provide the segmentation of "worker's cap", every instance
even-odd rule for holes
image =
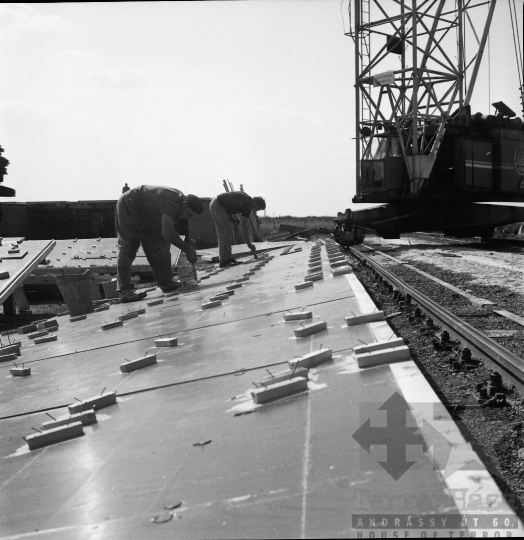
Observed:
[[[266,208],[266,204],[265,200],[261,197],[257,196],[258,197],[253,197],[253,201],[256,203],[257,207],[261,210],[265,210]]]
[[[195,195],[189,194],[186,198],[188,207],[195,213],[198,214],[202,214],[204,210],[204,205],[201,199]]]

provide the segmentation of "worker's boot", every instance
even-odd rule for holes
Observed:
[[[124,303],[128,303],[142,300],[147,296],[147,292],[142,292],[138,293],[131,291],[126,291],[121,294],[121,302]]]
[[[166,286],[162,287],[161,288],[162,292],[164,292],[165,293],[174,291],[180,288],[182,283],[173,281],[172,283]]]

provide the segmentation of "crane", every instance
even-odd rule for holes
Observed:
[[[335,221],[335,238],[347,245],[362,242],[366,230],[371,229],[384,238],[398,238],[402,232],[439,230],[456,236],[491,235],[494,227],[524,219],[524,207],[485,204],[491,202],[524,202],[524,122],[503,101],[493,102],[493,115],[471,111],[472,97],[478,78],[498,0],[350,0],[348,7],[350,28],[346,34],[354,41],[355,61],[356,193],[353,203],[384,203],[379,207],[340,213]],[[518,77],[522,83],[522,46],[519,37],[515,40]],[[515,0],[505,0],[509,5],[513,28],[518,30]],[[520,89],[520,98],[524,108],[524,84]]]

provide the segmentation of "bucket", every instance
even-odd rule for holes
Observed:
[[[104,295],[106,299],[119,298],[119,294],[117,292],[117,279],[115,278],[111,280],[106,282],[102,282],[103,292],[104,290]]]
[[[72,316],[93,312],[92,287],[92,277],[88,269],[83,274],[65,274],[56,276],[55,279],[70,314]]]

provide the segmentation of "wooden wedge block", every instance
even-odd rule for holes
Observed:
[[[151,365],[157,363],[156,354],[150,354],[138,359],[127,362],[121,364],[120,369],[123,373],[127,373],[138,370]]]
[[[60,329],[59,328],[58,326],[54,327],[50,327],[46,328],[47,331],[51,333],[56,332]]]
[[[210,298],[210,301],[220,301],[229,299],[229,295],[225,293],[223,294],[219,294],[214,296]]]
[[[69,318],[70,322],[76,322],[78,321],[87,319],[87,315],[85,313],[84,315],[80,315],[73,317]]]
[[[220,306],[223,303],[219,300],[214,300],[216,301],[209,301],[205,303],[204,302],[201,306],[202,309],[211,309],[211,308]]]
[[[159,299],[148,301],[146,305],[149,307],[161,304],[164,302],[162,297]]]
[[[58,427],[38,433],[30,435],[25,438],[30,450],[32,450],[56,443],[73,438],[84,434],[82,422],[75,422],[68,425]]]
[[[291,379],[300,377],[308,379],[308,375],[309,371],[307,368],[298,368],[294,370],[292,369],[287,369],[273,374],[273,378],[269,375],[262,378],[260,381],[261,384],[266,386],[274,384]]]
[[[305,281],[307,282],[302,282],[295,285],[294,286],[295,290],[300,290],[305,289],[311,287],[313,287],[313,282],[309,281]]]
[[[4,271],[0,272],[0,279],[6,279],[10,277],[9,271]]]
[[[405,345],[403,338],[397,337],[387,341],[381,341],[370,343],[366,345],[357,346],[353,350],[355,354],[362,354],[368,352],[399,347]]]
[[[38,323],[37,325],[37,329],[40,330],[54,328],[59,326],[57,319],[50,319],[52,320],[47,320],[43,322]]]
[[[171,337],[173,338],[167,337],[169,338],[159,338],[154,341],[155,346],[158,347],[171,347],[176,346],[178,345],[178,341],[177,337]]]
[[[140,315],[146,313],[146,308],[142,307],[144,308],[139,308],[133,311],[135,313],[138,315]]]
[[[3,346],[5,347],[0,347],[0,356],[7,355],[7,354],[16,353],[19,357],[20,353],[20,349],[22,343],[18,342],[17,343],[13,343],[9,345]]]
[[[16,360],[18,355],[17,354],[16,352],[15,352],[7,354],[1,355],[0,356],[0,362],[11,361]]]
[[[322,263],[321,261],[319,262],[308,263],[308,267],[312,272],[314,269],[318,269],[321,270],[322,268]]]
[[[107,304],[103,304],[105,305],[101,305],[95,308],[94,307],[94,312],[99,312],[107,310],[109,310],[110,306]]]
[[[37,344],[38,344],[49,342],[58,340],[56,335],[47,335],[49,336],[38,337],[34,339],[34,343]]]
[[[57,427],[69,424],[73,422],[80,422],[84,425],[90,425],[97,422],[96,413],[93,409],[91,409],[72,415],[64,416],[50,421],[44,422],[41,426],[41,430],[48,430],[53,429]]]
[[[345,318],[346,322],[348,326],[353,326],[366,323],[380,321],[385,320],[385,315],[383,311],[378,311],[372,313],[364,314]]]
[[[304,337],[311,334],[327,329],[327,321],[317,321],[319,322],[312,323],[308,325],[301,326],[295,329],[294,332],[296,337]]]
[[[301,377],[297,377],[292,379],[284,381],[251,391],[252,400],[256,403],[262,403],[276,399],[305,390],[307,390],[307,379]]]
[[[138,317],[138,313],[135,311],[131,311],[120,316],[117,318],[121,321],[124,321],[130,319]]]
[[[359,368],[367,367],[403,361],[410,359],[410,352],[408,347],[404,345],[398,347],[373,351],[355,355]]]
[[[284,313],[283,316],[284,320],[287,321],[310,319],[312,318],[312,311],[302,311],[300,312],[296,312]]]
[[[50,331],[48,330],[42,330],[38,331],[28,335],[28,339],[34,339],[40,337],[45,336],[50,334]]]
[[[245,273],[242,275],[245,277],[247,277],[255,275],[255,272],[254,271],[249,271]]]
[[[236,278],[236,283],[241,283],[249,280],[250,278],[248,276],[244,276],[242,277],[241,277],[237,279]]]
[[[320,350],[319,350],[294,359],[289,361],[290,369],[305,368],[309,369],[319,365],[332,359],[332,348],[325,348]]]
[[[242,286],[242,283],[232,283],[234,284],[227,285],[226,288],[228,291],[243,287]]]
[[[115,321],[110,323],[106,323],[102,325],[101,326],[102,330],[107,330],[122,326],[123,326],[123,321],[119,320],[120,321]]]
[[[18,328],[18,334],[24,334],[36,331],[37,329],[37,325],[33,323],[33,324],[28,325],[24,326]]]
[[[335,268],[344,266],[348,265],[348,261],[344,258],[341,260],[340,260],[333,262],[330,261],[330,266],[332,269]]]
[[[307,282],[311,282],[321,280],[324,278],[323,273],[316,273],[314,274],[308,275],[305,277],[305,281]]]
[[[347,267],[343,267],[336,269],[332,269],[332,275],[335,277],[346,274],[352,273],[352,268],[348,266]]]
[[[179,295],[179,291],[170,291],[172,292],[168,292],[164,293],[164,297],[170,297],[174,296]]]
[[[15,367],[11,368],[10,369],[10,374],[14,376],[21,376],[23,377],[31,375],[31,368]]]
[[[111,392],[107,392],[102,394],[77,403],[74,403],[68,406],[68,410],[71,415],[91,409],[98,410],[102,408],[110,405],[116,403],[116,392],[115,391]]]

